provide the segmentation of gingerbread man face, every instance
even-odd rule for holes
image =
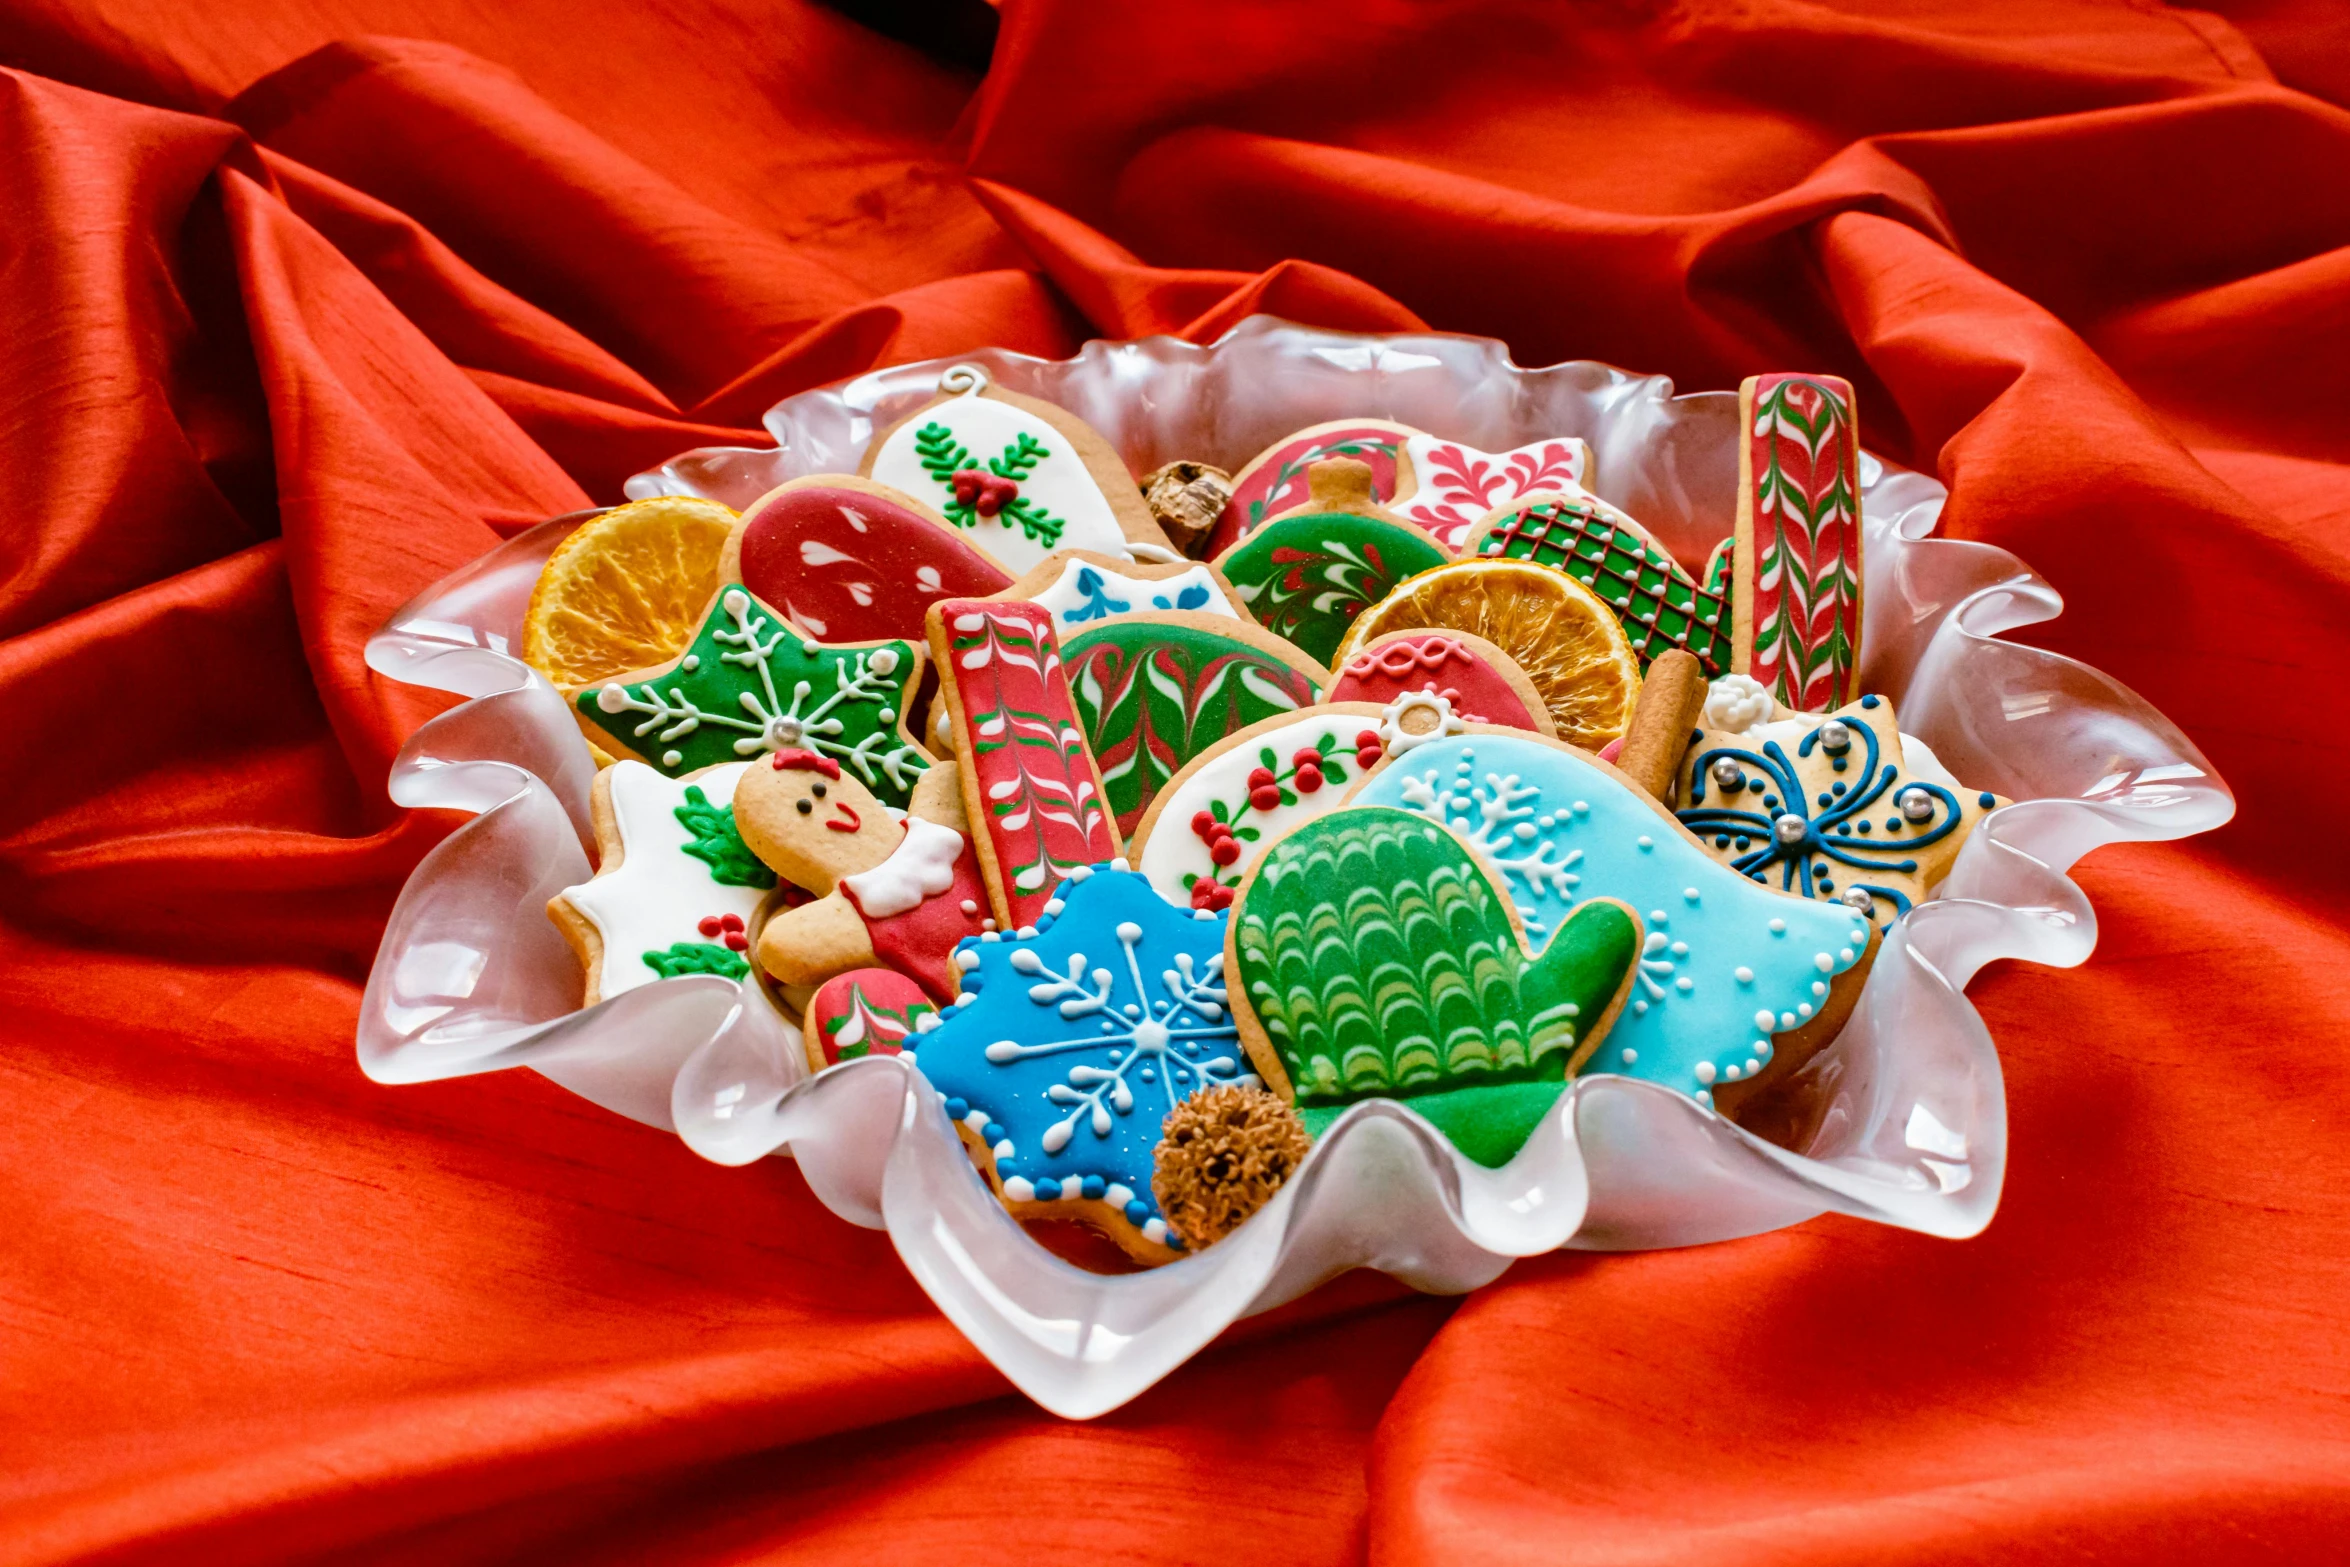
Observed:
[[[773,869],[820,896],[830,893],[840,878],[868,870],[884,861],[904,837],[904,830],[873,794],[829,759],[804,750],[782,750],[747,769],[735,789],[736,824],[747,846]]]

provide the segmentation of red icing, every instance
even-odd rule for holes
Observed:
[[[929,899],[904,914],[877,919],[864,913],[851,886],[844,882],[839,890],[864,921],[877,958],[883,964],[917,982],[940,1003],[953,1000],[960,988],[952,957],[954,946],[966,937],[979,935],[990,905],[973,844],[967,836],[953,866],[953,882],[947,891]]]
[[[785,748],[770,754],[771,765],[776,770],[805,770],[819,773],[827,778],[836,780],[841,776],[838,763],[814,751],[798,748]]]
[[[911,1022],[917,1011],[934,1012],[937,1004],[924,989],[902,974],[890,969],[857,969],[827,981],[811,997],[805,1013],[805,1034],[819,1047],[828,1066],[845,1059],[836,1024],[860,1010],[862,1004],[861,1054],[897,1054],[915,1032]]]
[[[1537,722],[1506,678],[1457,639],[1437,631],[1390,640],[1355,656],[1344,665],[1324,699],[1329,702],[1356,701],[1386,705],[1407,692],[1432,692],[1445,698],[1461,718],[1539,732]]]
[[[848,803],[835,801],[833,807],[836,814],[827,818],[824,825],[831,831],[853,834],[861,828],[861,817]]]
[[[1012,580],[994,561],[935,520],[884,497],[845,487],[814,485],[777,492],[751,506],[742,525],[739,574],[744,586],[760,599],[780,609],[807,633],[834,643],[899,638],[922,643],[926,607],[942,598],[987,596],[1004,590]]]

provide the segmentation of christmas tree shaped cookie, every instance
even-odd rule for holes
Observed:
[[[548,904],[548,914],[579,954],[586,973],[585,1006],[659,979],[704,973],[739,979],[747,972],[751,933],[762,905],[779,886],[777,875],[748,850],[735,826],[730,801],[745,764],[729,763],[684,779],[671,779],[637,762],[622,762],[598,774],[591,797],[600,866],[594,879],[558,893]],[[799,890],[785,885],[786,898]]]
[[[1307,1129],[1317,1135],[1352,1103],[1375,1096],[1400,1099],[1427,1117],[1471,1160],[1493,1167],[1512,1159],[1616,1018],[1641,948],[1641,922],[1629,907],[1603,898],[1586,899],[1554,933],[1539,957],[1529,955],[1518,914],[1483,863],[1449,828],[1391,807],[1362,805],[1318,817],[1276,842],[1244,881],[1231,916],[1230,965],[1236,981],[1233,1006],[1251,1057],[1270,1086],[1292,1098]]]
[[[668,663],[570,692],[572,703],[591,739],[608,751],[642,760],[671,776],[790,748],[810,749],[849,767],[886,803],[902,808],[932,759],[910,738],[905,712],[922,673],[924,650],[903,639],[841,645],[817,643],[738,584],[720,588],[687,650]]]
[[[992,386],[975,366],[958,366],[942,377],[940,397],[875,438],[862,467],[862,475],[929,505],[1015,577],[1029,571],[1058,549],[1085,549],[1129,559],[1128,543],[1142,543],[1172,553],[1123,460],[1096,430],[1062,408]]]

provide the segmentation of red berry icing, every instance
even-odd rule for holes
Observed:
[[[715,938],[720,935],[723,925],[719,916],[704,916],[698,923],[697,928],[700,934],[706,938]]]
[[[1195,835],[1204,840],[1211,840],[1215,837],[1218,824],[1210,811],[1200,810],[1191,820],[1191,828]]]
[[[1311,794],[1316,792],[1323,786],[1324,776],[1318,767],[1300,767],[1295,776],[1294,786],[1300,794]]]
[[[1216,840],[1210,847],[1209,854],[1212,862],[1220,866],[1227,866],[1235,862],[1239,857],[1240,852],[1238,842],[1228,835]]]
[[[1246,780],[1248,788],[1253,791],[1275,783],[1275,776],[1270,769],[1261,766],[1252,770]]]

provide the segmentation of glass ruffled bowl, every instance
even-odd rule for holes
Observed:
[[[394,616],[366,649],[377,673],[472,699],[419,728],[390,771],[395,802],[474,814],[415,868],[392,914],[364,996],[357,1041],[361,1067],[379,1083],[409,1083],[526,1066],[610,1110],[677,1133],[696,1154],[729,1165],[789,1152],[819,1199],[848,1222],[887,1230],[910,1272],[971,1342],[1038,1404],[1071,1418],[1112,1410],[1172,1370],[1237,1318],[1281,1304],[1354,1267],[1378,1268],[1425,1292],[1466,1292],[1537,1252],[1687,1246],[1768,1231],[1830,1211],[1956,1239],[1987,1225],[2002,1189],[2007,1131],[2000,1061],[1964,987],[1994,959],[2079,965],[2096,943],[2095,914],[2065,871],[2101,843],[2176,839],[2220,826],[2234,811],[2229,790],[2174,724],[2091,666],[1998,638],[2061,613],[2056,592],[2005,551],[1932,536],[1947,493],[1936,481],[1864,453],[1864,680],[1962,781],[2012,798],[1973,833],[1939,895],[1894,925],[1846,1028],[1800,1075],[1819,1112],[1801,1151],[1773,1146],[1665,1086],[1595,1073],[1576,1080],[1517,1158],[1499,1170],[1470,1163],[1409,1108],[1381,1100],[1355,1106],[1326,1132],[1297,1176],[1239,1233],[1172,1266],[1119,1276],[1084,1271],[1035,1243],[989,1195],[920,1075],[895,1057],[866,1057],[811,1076],[797,1033],[756,991],[714,975],[657,981],[581,1011],[578,960],[542,911],[549,896],[590,876],[592,758],[561,697],[512,652],[540,563],[591,512],[550,520],[437,583]],[[1063,362],[992,350],[876,372],[787,399],[765,416],[776,447],[697,449],[629,482],[629,495],[699,494],[739,508],[790,477],[854,470],[873,433],[927,400],[949,363],[980,363],[1000,385],[1066,406],[1106,434],[1138,474],[1179,457],[1235,468],[1286,432],[1339,417],[1387,417],[1492,451],[1568,434],[1591,443],[1598,491],[1691,562],[1732,530],[1738,399],[1584,361],[1524,369],[1490,338],[1330,333],[1257,316],[1205,348],[1166,338],[1093,343]]]

